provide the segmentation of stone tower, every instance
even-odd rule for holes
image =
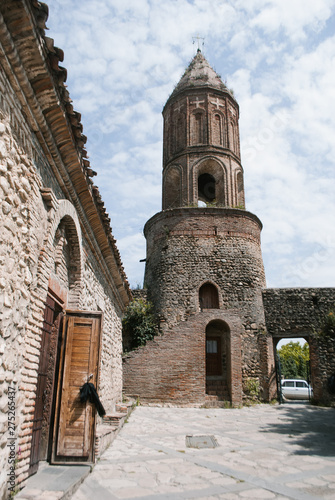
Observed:
[[[154,351],[148,346],[139,353],[133,355],[132,370],[136,369],[136,387],[125,387],[146,399],[185,402],[204,402],[206,393],[220,400],[230,400],[234,405],[242,403],[243,386],[249,378],[258,380],[264,397],[268,397],[267,392],[269,358],[272,354],[264,327],[264,314],[261,290],[266,286],[260,243],[261,222],[256,216],[245,210],[243,171],[241,163],[238,126],[239,108],[233,95],[198,50],[164,107],[163,186],[163,209],[146,223],[144,233],[147,240],[147,253],[145,279],[149,300],[153,303],[161,322],[162,336],[156,338]],[[126,367],[126,381],[131,379]]]

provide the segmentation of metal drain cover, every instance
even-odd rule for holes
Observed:
[[[213,448],[218,447],[218,443],[216,439],[213,435],[202,435],[198,436],[186,436],[186,446],[190,448],[195,448],[199,449],[204,448]]]

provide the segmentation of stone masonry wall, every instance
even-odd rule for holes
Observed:
[[[188,314],[198,312],[200,308],[198,297],[199,288],[206,280],[214,283],[219,289],[220,309],[240,308],[246,323],[264,323],[261,290],[265,284],[265,278],[260,247],[260,222],[255,216],[242,210],[211,208],[184,208],[161,212],[148,221],[144,230],[147,241],[147,258],[145,276],[145,284],[148,289],[148,296],[163,319],[171,325],[187,318]]]
[[[310,338],[310,349],[311,367],[313,390],[313,398],[322,404],[330,405],[335,407],[335,396],[334,392],[329,390],[329,378],[335,375],[335,338],[315,336]]]
[[[326,314],[335,307],[335,288],[299,288],[275,289],[267,289],[262,291],[267,330],[273,337],[285,337],[289,338],[293,336],[301,337],[308,336],[314,331],[319,330]]]
[[[28,139],[31,135],[18,106],[13,92],[0,71],[0,93],[2,97],[0,114],[0,198],[1,202],[0,257],[0,273],[1,277],[0,288],[1,329],[0,350],[1,354],[0,369],[1,398],[0,417],[0,471],[1,497],[5,494],[6,482],[8,450],[6,446],[7,430],[8,386],[15,388],[15,423],[18,440],[17,449],[20,453],[22,468],[19,463],[18,475],[26,466],[30,451],[30,436],[33,414],[39,351],[40,330],[42,325],[43,289],[36,293],[38,259],[47,226],[47,215],[40,192],[41,180],[36,171],[32,157],[33,143]]]

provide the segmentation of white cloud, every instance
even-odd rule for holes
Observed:
[[[259,12],[251,22],[251,26],[263,29],[266,34],[271,34],[276,31],[283,29],[292,40],[297,41],[299,38],[307,36],[303,29],[307,27],[310,29],[321,29],[320,24],[329,18],[333,4],[330,0],[318,0],[318,3],[313,0],[295,0],[291,1],[273,0],[264,5],[264,2],[257,2],[261,8]]]

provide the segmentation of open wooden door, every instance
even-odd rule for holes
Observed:
[[[102,313],[98,312],[67,311],[64,320],[64,331],[57,391],[56,414],[52,447],[51,463],[93,463],[94,457],[95,420],[96,408],[88,402],[80,403],[80,387],[89,380],[97,388],[98,382],[98,374]]]

